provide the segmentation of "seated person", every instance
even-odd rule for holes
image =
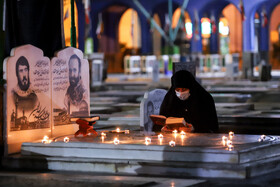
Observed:
[[[189,72],[185,70],[180,70],[174,74],[171,78],[171,87],[168,91],[161,105],[160,111],[160,115],[168,117],[183,117],[186,123],[185,126],[187,132],[207,133],[214,132],[218,132],[218,121],[214,101],[212,97],[195,79],[193,75]],[[153,127],[153,131],[168,131],[168,128],[166,126],[154,125]]]

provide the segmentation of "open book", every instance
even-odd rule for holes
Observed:
[[[154,124],[159,125],[165,126],[166,125],[169,127],[167,128],[175,129],[181,127],[185,127],[185,125],[184,118],[174,117],[166,117],[162,115],[150,115],[150,117]]]
[[[98,116],[82,116],[80,117],[71,117],[71,121],[74,122],[78,120],[79,119],[89,122],[93,122],[98,120],[101,118]]]

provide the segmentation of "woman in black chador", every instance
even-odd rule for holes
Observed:
[[[218,123],[215,105],[212,96],[196,81],[194,77],[190,72],[183,70],[177,72],[172,76],[171,81],[171,87],[167,93],[162,103],[160,110],[160,115],[163,115],[167,117],[184,117],[187,127],[191,126],[193,132],[203,133],[218,132]],[[153,131],[160,131],[162,126],[154,125]]]

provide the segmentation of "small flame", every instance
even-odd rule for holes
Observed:
[[[175,146],[175,142],[174,141],[170,141],[169,144],[172,148],[173,147]]]
[[[67,137],[65,137],[64,140],[65,143],[68,143],[69,142],[69,138]]]
[[[114,140],[114,144],[116,145],[120,143],[120,142],[116,137]]]

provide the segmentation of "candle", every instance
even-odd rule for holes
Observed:
[[[129,130],[125,130],[125,134],[129,134]]]
[[[116,145],[119,144],[119,141],[116,137],[114,140],[114,144]]]
[[[145,144],[148,145],[151,143],[151,138],[147,137],[145,139]]]
[[[46,144],[51,142],[50,140],[49,142],[49,137],[48,136],[44,136],[42,140],[42,143]]]
[[[101,135],[102,137],[106,136],[106,133],[102,132]]]
[[[230,131],[229,134],[229,138],[232,139],[234,135],[234,132]]]
[[[176,130],[172,131],[174,134],[177,134],[178,131],[175,129]]]
[[[69,142],[69,138],[67,137],[65,137],[64,140],[65,143],[68,143]]]
[[[235,148],[234,147],[233,145],[229,145],[228,148],[229,151],[231,151]]]
[[[120,132],[120,128],[116,128],[116,132],[119,133]]]
[[[231,146],[232,145],[232,141],[230,140],[227,141],[227,146]]]
[[[163,135],[161,134],[159,134],[158,137],[158,139],[163,139]]]
[[[180,133],[181,135],[185,135],[187,134],[183,131],[181,131]]]
[[[101,136],[102,143],[104,143],[105,136]]]
[[[225,146],[228,139],[226,136],[223,136],[222,139],[223,146]]]
[[[170,141],[169,144],[172,148],[173,147],[175,146],[175,141]]]

